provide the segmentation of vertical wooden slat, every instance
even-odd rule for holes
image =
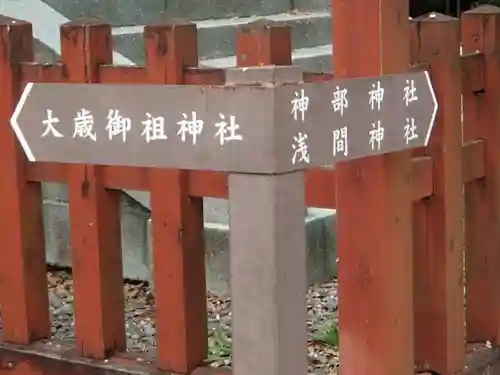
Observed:
[[[188,172],[169,169],[152,169],[149,174],[150,180],[152,220],[155,297],[157,313],[156,333],[158,367],[163,370],[181,373],[188,373],[202,363],[207,353],[207,331],[205,269],[203,226],[203,203],[202,198],[189,197]],[[198,66],[196,24],[170,24],[168,25],[146,26],[144,33],[146,51],[147,81],[152,83],[182,84],[185,66]],[[173,137],[177,133],[176,124],[165,124],[169,137]],[[157,117],[162,114],[150,114]]]
[[[413,281],[411,205],[412,198],[411,153],[406,151],[342,163],[336,165],[338,224],[340,327],[340,357],[342,373],[348,375],[362,375],[413,374],[413,303],[412,299]],[[344,78],[405,72],[409,65],[409,46],[408,1],[398,0],[332,0],[333,14],[334,76]]]
[[[271,21],[265,20],[260,20],[243,26],[239,28],[236,37],[236,48],[237,66],[241,67],[250,66],[279,65],[292,65],[291,42],[291,26],[284,24],[277,24]]]
[[[20,62],[33,60],[33,41],[31,24],[0,16],[0,120],[2,122],[0,130],[1,175],[0,182],[0,195],[3,200],[2,213],[0,217],[0,276],[1,310],[3,322],[2,336],[5,341],[18,344],[27,344],[34,340],[50,336],[50,326],[45,259],[41,190],[40,183],[28,183],[26,179],[26,159],[10,126],[9,121],[20,94],[21,79],[20,72]]]
[[[491,6],[483,6],[464,13],[461,23],[464,53],[482,52],[484,56],[484,93],[464,92],[464,137],[466,141],[480,139],[485,140],[485,178],[465,185],[465,212],[466,246],[465,250],[466,268],[466,329],[468,341],[484,341],[489,340],[498,344],[500,329],[500,254],[500,107],[497,102],[500,91],[500,57],[498,53],[500,46],[500,8]]]
[[[21,66],[21,70],[20,72],[23,86],[29,82],[64,82],[64,70],[62,64],[46,65],[35,63],[22,63]]]
[[[464,308],[463,285],[463,220],[461,106],[460,41],[458,19],[438,14],[431,14],[412,21],[411,47],[412,51],[412,62],[421,63],[429,63],[439,107],[435,125],[425,152],[434,159],[434,196],[414,204],[416,234],[425,233],[425,238],[414,236],[415,285],[415,331],[416,359],[418,364],[424,365],[442,374],[451,374],[461,369],[464,363]]]
[[[124,309],[119,196],[119,192],[105,189],[103,182],[103,168],[99,166],[83,165],[73,165],[68,168],[68,188],[72,257],[75,297],[75,311],[77,346],[79,353],[84,356],[101,359],[117,351],[126,349],[124,321]],[[111,43],[111,29],[109,25],[97,23],[69,23],[61,26],[61,42],[62,58],[70,82],[98,83],[98,65],[112,63]],[[97,119],[94,127],[104,123],[105,119]],[[66,132],[71,136],[73,129],[69,123]]]

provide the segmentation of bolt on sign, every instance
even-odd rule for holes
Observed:
[[[410,73],[312,83],[268,83],[264,84],[215,86],[34,83],[28,83],[11,119],[11,124],[29,161],[158,167],[256,173],[278,173],[331,164],[341,161],[402,150],[427,145],[438,107],[428,72]]]

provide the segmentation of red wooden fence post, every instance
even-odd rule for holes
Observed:
[[[101,359],[117,351],[126,350],[124,320],[124,306],[119,199],[119,192],[105,189],[103,178],[103,168],[99,166],[83,165],[70,165],[68,169],[68,189],[75,300],[76,340],[79,353],[84,356]],[[99,79],[99,65],[112,63],[111,36],[111,28],[108,24],[98,23],[75,23],[64,24],[61,28],[61,40],[62,60],[65,66],[69,82],[80,83],[96,83]],[[70,136],[74,133],[73,126],[68,126],[64,133]]]
[[[291,44],[291,27],[285,24],[281,24],[266,20],[250,23],[239,28],[236,37],[236,46],[237,66],[242,67],[272,65],[292,65]]]
[[[485,178],[465,185],[466,271],[466,284],[467,292],[466,317],[467,321],[466,328],[468,341],[490,341],[500,344],[500,320],[498,314],[500,310],[500,251],[500,107],[497,102],[500,91],[500,57],[498,53],[500,46],[500,8],[492,6],[482,6],[464,14],[461,24],[464,53],[473,53],[480,50],[484,55],[484,93],[464,92],[464,141],[482,139],[485,143]]]
[[[341,372],[346,375],[362,375],[413,374],[413,278],[411,204],[412,200],[411,161],[411,152],[401,152],[342,163],[336,165],[338,222],[340,325],[340,340]],[[408,0],[379,0],[375,1],[355,0],[332,0],[333,16],[334,73],[336,77],[347,78],[405,72],[409,65],[409,45]]]
[[[50,336],[50,329],[43,226],[41,188],[40,183],[27,183],[25,167],[26,159],[10,126],[9,121],[20,94],[21,87],[20,62],[33,60],[33,41],[31,24],[21,21],[0,16],[0,120],[2,124],[0,131],[0,151],[2,156],[0,186],[0,194],[3,204],[3,211],[0,217],[0,242],[2,246],[0,258],[0,283],[1,293],[2,333],[4,341],[20,344],[26,344],[34,340]]]
[[[157,362],[160,369],[181,373],[189,373],[202,363],[207,354],[207,333],[203,203],[202,198],[189,196],[188,172],[170,169],[152,169],[150,173],[151,207],[152,212],[155,298],[157,313],[156,334],[157,348]],[[197,32],[195,24],[171,24],[167,25],[146,26],[144,33],[146,52],[147,79],[149,83],[183,84],[184,78],[184,67],[198,65],[197,46]]]
[[[439,14],[431,14],[412,21],[412,63],[429,63],[439,105],[435,126],[425,153],[434,158],[434,196],[414,204],[415,224],[415,233],[426,233],[424,238],[414,237],[415,287],[415,353],[417,364],[423,365],[443,374],[453,374],[464,366],[464,307],[463,284],[463,221],[462,168],[461,104],[461,78],[459,25],[457,19]]]

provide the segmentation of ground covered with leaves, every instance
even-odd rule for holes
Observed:
[[[309,337],[308,348],[309,369],[311,374],[336,374],[338,367],[338,327],[337,310],[338,306],[337,283],[333,282],[309,287],[307,298],[308,304],[308,319],[307,324]],[[126,330],[129,350],[147,352],[155,356],[155,318],[154,297],[147,283],[126,282],[124,286],[126,300],[125,305]],[[213,295],[208,295],[207,300],[209,343],[208,360],[213,367],[231,367],[231,298],[219,298]],[[74,339],[73,281],[70,273],[60,270],[48,272],[49,295],[52,319],[52,332],[53,338],[62,339]]]

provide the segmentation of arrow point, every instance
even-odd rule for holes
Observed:
[[[22,109],[23,109],[25,103],[33,87],[33,83],[26,83],[26,86],[21,96],[12,116],[10,122],[11,126],[15,133],[25,153],[27,158],[31,163],[36,161],[35,157],[24,136],[19,126],[18,122],[18,118]]]
[[[438,103],[436,95],[434,89],[432,85],[432,82],[428,71],[424,71],[428,83],[429,91],[431,95],[434,106],[433,108],[431,117],[425,141],[425,147],[428,144],[432,131],[437,113],[438,109]]]

